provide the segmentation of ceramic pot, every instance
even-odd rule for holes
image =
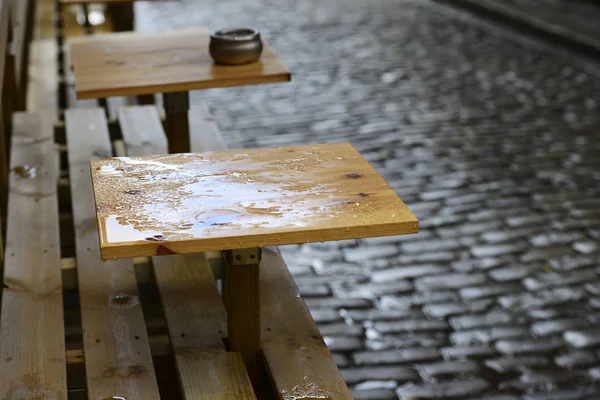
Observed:
[[[216,31],[211,34],[209,49],[211,56],[216,64],[231,65],[240,65],[254,62],[259,59],[263,49],[263,44],[260,37],[260,33],[257,30],[244,28],[232,28],[230,29],[224,29]]]

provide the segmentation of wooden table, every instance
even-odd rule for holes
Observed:
[[[209,32],[204,29],[187,29],[172,32],[144,33],[127,32],[89,37],[73,42],[71,50],[71,58],[75,76],[75,86],[78,99],[104,98],[114,96],[137,96],[158,93],[163,93],[164,104],[166,116],[166,133],[168,137],[170,153],[184,153],[190,151],[188,114],[189,106],[189,91],[193,90],[290,81],[291,74],[270,46],[266,44],[260,60],[254,63],[240,66],[224,66],[214,64],[208,52]]]
[[[111,259],[223,250],[225,261],[224,299],[228,312],[228,337],[230,349],[241,352],[253,382],[260,378],[260,322],[258,275],[262,247],[287,244],[418,233],[418,221],[390,186],[349,143],[202,153],[102,159],[91,162],[102,259]]]

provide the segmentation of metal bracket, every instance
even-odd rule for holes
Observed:
[[[256,264],[260,263],[262,255],[262,248],[251,248],[247,249],[227,250],[223,252],[223,258],[225,263],[233,266],[248,265]]]
[[[187,112],[190,106],[189,100],[189,96],[188,92],[184,91],[185,92],[179,92],[163,93],[163,99],[164,107],[166,112]]]

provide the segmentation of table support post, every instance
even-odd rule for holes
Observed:
[[[89,7],[87,4],[83,4],[85,5],[82,5],[82,10],[84,17],[84,24],[83,24],[85,32],[87,35],[91,35],[93,32],[91,21],[89,19]]]
[[[108,13],[110,13],[113,20],[114,26],[114,30],[117,32],[135,31],[134,14],[134,5],[132,1],[131,3],[127,3],[110,5],[107,8]]]
[[[190,146],[189,118],[188,116],[189,104],[189,96],[188,92],[163,93],[163,100],[165,112],[165,129],[168,141],[168,147],[169,153],[188,153],[191,151]]]
[[[230,250],[223,252],[225,270],[223,292],[224,301],[227,309],[228,319],[228,342],[230,351],[239,351],[243,357],[249,377],[255,387],[260,384],[262,372],[260,310],[259,266],[261,257],[261,248],[251,248],[253,249]]]

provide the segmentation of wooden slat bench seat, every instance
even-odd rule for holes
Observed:
[[[66,399],[67,393],[64,326],[57,196],[56,187],[58,175],[58,155],[54,147],[52,120],[48,120],[39,114],[16,114],[15,117],[10,181],[9,204],[4,285],[0,315],[0,399]]]

